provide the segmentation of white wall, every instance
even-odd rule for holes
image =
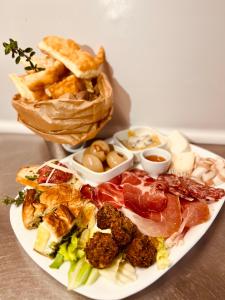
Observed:
[[[0,0],[0,39],[1,43],[11,37],[17,40],[22,47],[32,46],[34,49],[43,36],[55,34],[73,38],[81,44],[87,44],[96,51],[101,44],[105,47],[108,63],[107,68],[113,78],[115,101],[115,117],[108,128],[119,128],[129,125],[129,122],[135,124],[146,124],[157,127],[171,127],[184,128],[188,131],[197,130],[203,131],[212,130],[225,138],[225,0],[219,0],[88,0],[40,0],[36,1],[24,0]],[[15,89],[6,74],[13,72],[22,72],[22,66],[17,67],[9,56],[5,56],[1,47],[0,56],[0,66],[1,98],[0,121],[16,121],[16,115],[10,103],[12,95],[15,93]]]

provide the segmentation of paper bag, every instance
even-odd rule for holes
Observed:
[[[100,95],[94,100],[89,101],[81,99],[81,100],[63,98],[37,101],[33,101],[23,98],[19,94],[15,95],[11,103],[18,113],[18,120],[30,129],[47,140],[62,144],[76,145],[87,140],[94,138],[99,131],[104,127],[107,122],[111,119],[113,110],[112,95],[112,89],[105,74],[101,73],[97,79],[97,83],[100,93]]]

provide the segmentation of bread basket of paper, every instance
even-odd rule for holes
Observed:
[[[86,51],[82,50],[76,42],[59,37],[51,36],[47,36],[40,42],[39,47],[44,54],[40,57],[33,56],[33,63],[40,68],[38,72],[28,70],[26,74],[22,75],[11,74],[10,77],[16,86],[19,93],[13,97],[12,104],[18,114],[18,120],[30,129],[41,136],[45,139],[57,143],[75,145],[95,137],[96,135],[112,117],[113,108],[112,97],[112,88],[105,74],[99,70],[105,59],[104,48],[100,48],[97,55],[95,56]]]

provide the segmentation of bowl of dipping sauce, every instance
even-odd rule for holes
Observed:
[[[140,156],[141,160],[142,168],[143,166],[144,170],[148,172],[152,177],[156,177],[161,174],[167,172],[170,166],[171,162],[171,154],[167,151],[163,149],[159,148],[154,148],[156,149],[149,149],[142,152]]]

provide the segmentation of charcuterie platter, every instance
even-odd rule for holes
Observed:
[[[66,157],[60,161],[53,160],[42,165],[23,168],[17,173],[17,181],[27,186],[24,192],[25,196],[20,207],[11,206],[10,219],[12,227],[20,243],[29,256],[46,272],[68,288],[93,299],[122,299],[135,293],[150,285],[177,263],[198,241],[211,225],[224,203],[225,195],[223,177],[224,160],[213,153],[185,142],[177,132],[165,138],[165,143],[150,148],[149,140],[141,152],[135,153],[130,149],[119,146],[115,138],[108,141],[96,141],[86,148]],[[156,169],[145,163],[149,156],[153,156],[153,160],[164,158],[159,163],[160,168]],[[161,165],[170,160],[170,167],[165,171]],[[135,138],[130,140],[143,146],[143,143]],[[166,156],[167,151],[171,156]]]
[[[53,159],[40,165],[22,166],[16,175],[16,181],[24,186],[15,199],[7,197],[2,201],[6,204],[17,204],[10,209],[10,219],[12,227],[20,243],[29,256],[45,271],[69,289],[93,299],[122,299],[137,292],[150,285],[177,263],[197,242],[209,228],[222,206],[225,198],[225,160],[201,148],[191,145],[179,131],[173,131],[167,136],[148,126],[135,126],[117,132],[108,140],[93,140],[111,118],[113,111],[112,88],[105,74],[100,69],[105,60],[105,52],[102,46],[96,55],[85,50],[73,40],[55,36],[47,36],[38,44],[43,55],[37,56],[31,47],[21,49],[15,40],[9,38],[9,43],[3,42],[6,55],[11,53],[16,63],[23,62],[26,73],[21,75],[13,74],[9,75],[18,92],[13,98],[12,103],[18,114],[18,120],[30,129],[47,140],[62,144],[74,153],[61,160]]]

